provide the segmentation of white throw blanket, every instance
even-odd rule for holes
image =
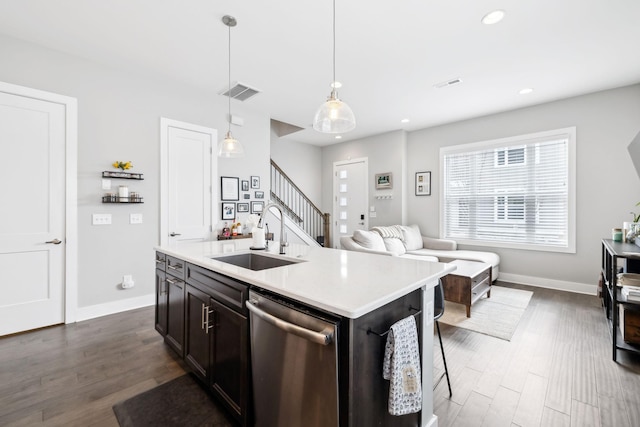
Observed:
[[[404,236],[402,231],[402,227],[397,225],[393,225],[391,226],[376,226],[371,228],[371,230],[376,232],[380,234],[384,238],[397,238],[404,241]]]
[[[422,394],[421,377],[420,356],[416,323],[414,316],[410,316],[397,322],[391,326],[386,342],[383,366],[383,378],[390,381],[390,387],[388,409],[391,415],[403,415],[420,411],[422,407]]]

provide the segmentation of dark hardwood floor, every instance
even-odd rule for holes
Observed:
[[[441,324],[454,396],[449,399],[445,380],[435,390],[435,411],[440,427],[453,426],[640,426],[640,356],[620,352],[617,365],[611,359],[611,342],[600,303],[597,297],[502,283],[501,284],[535,292],[511,342]],[[0,426],[118,426],[111,405],[185,373],[182,363],[163,342],[153,326],[154,310],[150,307],[69,325],[57,326],[0,339]],[[434,377],[443,371],[440,351],[434,350]]]

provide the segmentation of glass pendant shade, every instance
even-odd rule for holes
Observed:
[[[230,131],[228,131],[224,139],[219,142],[218,147],[218,156],[226,158],[235,158],[244,156],[244,149],[241,143],[233,137]]]
[[[354,129],[356,125],[355,117],[350,107],[344,102],[337,98],[337,93],[333,90],[330,96],[325,103],[322,104],[316,113],[313,124],[313,128],[317,131],[324,133],[342,133],[350,131]]]

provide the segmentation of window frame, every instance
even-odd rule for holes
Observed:
[[[529,161],[539,162],[539,158],[527,158],[527,149],[522,163],[509,164],[507,159],[508,155],[508,149],[524,147],[535,143],[557,138],[567,138],[567,177],[568,181],[567,198],[567,241],[566,246],[562,246],[476,239],[455,239],[459,244],[488,247],[509,248],[538,251],[568,253],[576,253],[576,126],[509,137],[455,145],[440,147],[439,219],[439,233],[441,238],[450,239],[445,232],[445,159],[445,155],[469,153],[476,151],[488,151],[492,149],[496,150],[494,164],[496,168],[525,166]],[[498,165],[498,152],[501,148],[504,153],[505,159],[505,165]],[[509,219],[498,220],[497,204],[493,215],[497,222],[509,222]],[[501,196],[509,195],[496,192],[495,201]],[[505,209],[505,218],[508,218],[508,213]]]

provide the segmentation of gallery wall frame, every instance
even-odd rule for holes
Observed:
[[[244,213],[249,212],[249,203],[237,203],[237,212],[240,213]]]
[[[260,214],[263,212],[264,206],[264,202],[262,201],[251,201],[251,213],[255,213]]]
[[[423,172],[416,172],[415,177],[415,196],[431,196],[431,171],[425,171]]]
[[[221,176],[221,201],[239,201],[239,178],[235,177],[231,177]]]
[[[387,173],[383,173],[375,174],[375,187],[377,190],[386,189],[391,189],[393,188],[393,184],[392,173],[390,172],[385,172]]]
[[[236,203],[230,202],[223,202],[222,205],[222,220],[231,220],[235,219],[236,213]]]

